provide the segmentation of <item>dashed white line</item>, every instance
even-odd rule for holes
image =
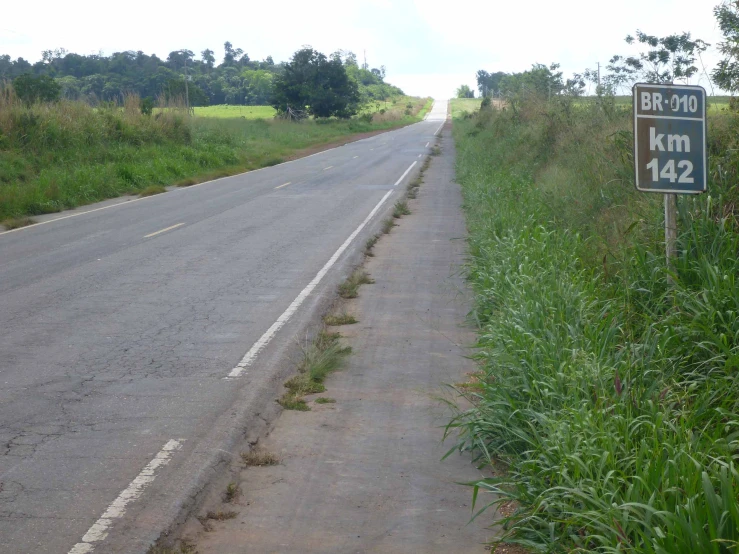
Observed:
[[[240,361],[224,379],[232,379],[240,377],[254,361],[258,355],[269,343],[281,328],[286,324],[321,281],[338,259],[379,210],[394,191],[390,189],[382,198],[365,219],[332,256],[313,279],[298,295],[288,307],[271,326],[253,345]],[[393,186],[397,186],[401,182],[417,163],[415,160]]]
[[[421,158],[422,156],[422,154],[420,154],[419,153],[418,158]]]
[[[393,186],[397,186],[404,179],[417,163],[415,160],[410,166],[396,182]]]
[[[144,238],[149,238],[160,234],[174,229],[181,226],[185,224],[184,221],[183,223],[179,223],[161,230],[149,234],[144,236]]]
[[[430,144],[430,142],[427,142],[425,147],[428,148]]]
[[[174,452],[182,447],[181,441],[175,440],[169,440],[154,458],[110,505],[100,518],[94,523],[82,538],[81,542],[77,543],[69,552],[69,554],[87,554],[93,551],[96,543],[102,541],[107,537],[109,529],[115,519],[122,517],[125,513],[127,505],[141,496],[146,488],[154,481],[156,470],[168,464]]]
[[[275,187],[275,190],[285,187],[291,184],[291,182],[288,182],[282,185],[278,185],[280,186]]]
[[[354,156],[353,159],[356,159],[360,156]]]
[[[335,166],[329,166],[325,168],[324,167],[323,171],[326,171],[334,167]]]

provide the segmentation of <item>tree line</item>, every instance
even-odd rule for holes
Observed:
[[[625,40],[627,44],[640,46],[644,50],[635,55],[613,55],[600,73],[597,69],[588,69],[574,75],[569,79],[564,79],[558,64],[546,65],[534,64],[530,70],[518,73],[478,71],[476,75],[478,92],[481,97],[497,96],[509,98],[528,92],[544,96],[567,94],[578,96],[584,94],[588,84],[595,85],[596,95],[614,95],[620,92],[628,92],[635,82],[671,83],[680,82],[687,83],[703,70],[710,81],[720,89],[733,93],[739,92],[739,3],[734,0],[726,0],[713,9],[724,40],[717,45],[717,50],[723,57],[709,75],[703,66],[701,56],[711,45],[700,39],[693,39],[690,33],[674,34],[660,37],[637,30],[635,35],[628,35]],[[457,89],[457,98],[474,97],[474,92],[465,84]]]
[[[312,86],[319,86],[316,75],[334,71],[329,81],[335,82],[339,67],[356,88],[357,98],[351,97],[349,104],[380,100],[403,93],[400,89],[385,82],[385,67],[371,68],[365,64],[360,65],[354,53],[340,50],[327,57],[308,47],[299,50],[290,62],[276,63],[269,55],[263,60],[252,60],[246,52],[227,41],[224,45],[222,61],[217,65],[215,52],[209,49],[203,50],[198,58],[191,50],[174,50],[164,59],[138,51],[117,52],[107,56],[101,54],[81,55],[61,49],[43,51],[42,60],[32,63],[22,58],[13,59],[8,55],[0,55],[0,83],[10,81],[23,91],[27,90],[39,100],[58,98],[90,101],[118,101],[124,94],[134,93],[143,98],[155,99],[161,97],[184,96],[186,77],[190,104],[194,106],[213,104],[262,105],[271,103],[276,94],[275,84],[283,82],[295,60],[309,62],[307,67],[321,65],[321,70],[312,76]],[[321,56],[327,63],[317,64]],[[317,98],[314,93],[311,101],[316,102]]]

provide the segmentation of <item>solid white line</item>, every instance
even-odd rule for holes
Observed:
[[[394,191],[390,189],[382,198],[365,219],[358,227],[345,241],[322,268],[309,284],[304,288],[287,308],[264,334],[259,338],[225,379],[239,378],[254,361],[258,355],[269,343],[283,326],[289,321],[305,300],[318,285],[331,268],[356,237],[370,221]]]
[[[157,235],[184,225],[186,223],[179,223],[169,227],[150,234],[144,236],[144,238],[149,238]]]
[[[275,190],[282,188],[291,184],[291,182],[288,182],[284,184],[279,186],[275,187]]]
[[[417,163],[418,162],[414,161],[393,186],[397,186],[404,179]]]
[[[436,136],[437,136],[446,122],[447,121],[442,122],[442,123],[434,134]]]
[[[181,448],[181,441],[175,440],[169,440],[154,458],[110,505],[100,518],[94,523],[82,538],[81,542],[77,543],[69,552],[69,554],[86,554],[92,552],[96,543],[106,539],[108,531],[114,520],[122,517],[125,513],[127,505],[141,496],[146,488],[154,481],[156,470],[168,464],[174,452]]]

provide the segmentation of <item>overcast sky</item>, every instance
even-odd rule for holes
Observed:
[[[431,2],[416,0],[347,0],[200,2],[188,10],[188,3],[133,0],[103,5],[97,0],[38,0],[32,3],[4,1],[0,23],[0,53],[36,61],[45,49],[65,48],[79,54],[139,50],[165,58],[170,51],[187,48],[197,53],[209,47],[221,57],[225,40],[259,60],[271,54],[276,61],[287,60],[301,45],[310,45],[327,54],[339,49],[355,51],[361,63],[365,51],[369,67],[387,66],[387,81],[402,87],[409,94],[447,98],[463,82],[476,89],[475,74],[478,69],[509,72],[526,70],[533,63],[560,62],[566,75],[606,63],[614,53],[635,53],[622,39],[637,29],[660,36],[684,31],[715,45],[721,38],[713,14],[713,8],[721,0],[559,0]],[[703,56],[709,71],[719,57],[712,49]],[[711,93],[706,77],[700,83]]]

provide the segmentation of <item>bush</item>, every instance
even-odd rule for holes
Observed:
[[[26,104],[32,104],[36,102],[54,102],[60,100],[61,90],[61,86],[51,77],[44,75],[38,75],[24,74],[17,77],[13,80],[13,86],[18,97]]]

